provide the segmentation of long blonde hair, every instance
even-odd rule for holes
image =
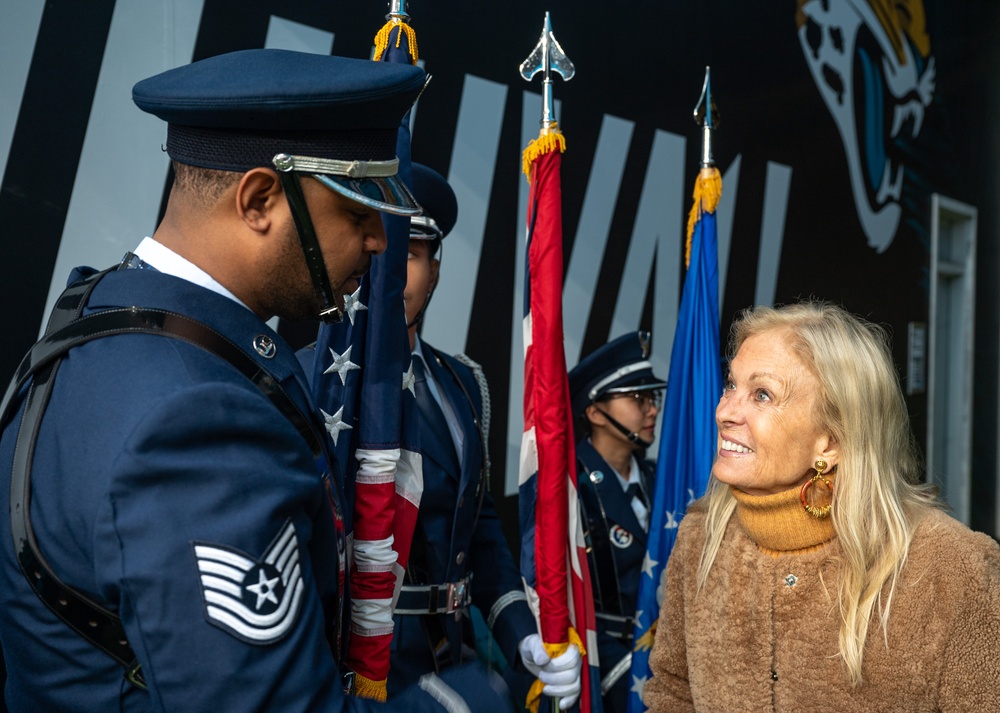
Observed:
[[[877,612],[884,637],[896,585],[917,523],[933,503],[927,487],[919,483],[921,467],[885,331],[832,304],[810,301],[777,308],[757,307],[744,311],[731,327],[730,354],[734,356],[747,337],[777,329],[787,334],[790,346],[815,375],[820,383],[817,418],[838,441],[839,455],[831,517],[842,548],[842,573],[836,589],[840,615],[839,650],[852,686],[861,685],[864,647],[873,613]],[[707,494],[706,540],[697,577],[699,591],[705,583],[736,503],[727,486],[711,478]]]

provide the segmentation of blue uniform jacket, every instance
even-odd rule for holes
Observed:
[[[189,343],[157,335],[125,335],[95,340],[72,350],[61,365],[40,431],[34,460],[30,516],[41,552],[62,581],[118,614],[150,688],[141,691],[124,680],[122,667],[59,621],[33,593],[15,561],[8,521],[0,546],[0,638],[9,671],[5,700],[11,711],[329,711],[378,709],[373,702],[346,698],[326,630],[338,621],[339,534],[330,503],[340,497],[338,484],[324,484],[306,442],[258,389],[228,363]],[[312,411],[304,376],[290,347],[253,313],[229,299],[174,277],[147,270],[110,272],[93,291],[87,311],[130,305],[168,309],[196,318],[234,341],[271,373],[307,414]],[[0,512],[9,513],[11,458],[21,410],[0,438]],[[479,677],[468,687],[458,678],[437,682],[490,710],[503,705]],[[423,690],[403,694],[404,710],[439,711],[444,708]],[[261,357],[251,348],[255,335],[268,335],[278,347],[272,359]],[[249,613],[242,619],[226,616],[233,599],[241,599]]]
[[[471,367],[423,342],[423,355],[442,396],[452,407],[464,436],[464,454],[460,464],[445,429],[432,429],[418,408],[424,485],[410,560],[415,582],[408,575],[406,583],[425,584],[455,582],[471,572],[472,603],[482,611],[505,658],[511,662],[518,661],[517,642],[537,629],[524,595],[523,585],[490,496],[485,492],[477,521],[478,490],[487,486],[481,475],[485,454],[477,423],[482,419],[483,407],[480,388]],[[396,615],[389,682],[390,694],[434,669],[434,657],[422,621],[430,616]],[[437,615],[438,628],[445,630],[452,652],[457,653],[463,638],[470,642],[469,621],[456,622],[453,616]]]
[[[643,562],[647,547],[647,534],[640,524],[613,469],[594,448],[587,438],[577,444],[576,453],[579,466],[578,487],[581,502],[591,534],[591,542],[601,537],[609,544],[605,548],[593,547],[588,555],[597,612],[608,612],[627,617],[634,617]],[[609,628],[622,628],[598,617],[597,622],[599,656],[602,680],[630,653],[630,646],[608,633]],[[630,678],[627,671],[605,697],[605,711],[625,711]],[[651,462],[638,459],[639,469],[646,493],[652,494],[654,468]],[[613,592],[600,592],[601,575],[617,582],[617,602]],[[601,477],[591,477],[599,472]]]

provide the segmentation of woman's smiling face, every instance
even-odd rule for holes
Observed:
[[[803,482],[809,477],[815,460],[825,456],[832,439],[818,420],[820,388],[818,379],[790,346],[790,335],[785,330],[772,330],[749,336],[740,347],[732,362],[716,412],[716,419],[719,433],[717,458],[712,473],[718,480],[750,494],[761,495],[780,492]]]

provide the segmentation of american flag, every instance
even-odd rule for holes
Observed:
[[[560,167],[565,141],[557,126],[552,126],[525,150],[525,166],[531,183],[527,221],[527,254],[524,305],[525,380],[524,395],[524,433],[522,441],[519,486],[519,504],[522,533],[522,571],[529,589],[529,600],[537,603],[542,640],[549,655],[555,657],[574,644],[580,647],[583,660],[582,689],[579,704],[581,711],[600,711],[600,689],[593,601],[577,498],[575,453],[562,324],[562,272],[563,266]],[[537,706],[542,686],[537,680],[529,694],[529,704]]]
[[[350,539],[350,631],[343,664],[355,674],[354,691],[359,696],[384,701],[389,670],[393,602],[407,565],[423,485],[410,353],[403,302],[409,234],[409,218],[382,214],[388,243],[386,252],[372,260],[371,270],[356,293],[346,299],[347,320],[340,325],[321,327],[314,360],[313,391],[334,444],[338,462],[346,464],[347,500],[353,503],[353,535]],[[416,63],[416,40],[412,29],[399,19],[392,19],[377,33],[375,61]],[[410,113],[402,121],[397,144],[400,177],[410,184]]]

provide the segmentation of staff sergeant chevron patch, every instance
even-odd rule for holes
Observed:
[[[258,560],[232,548],[200,542],[193,543],[199,572],[206,616],[210,623],[249,643],[266,644],[275,642],[288,632],[296,619],[304,588],[299,560],[298,541],[293,523],[288,519],[278,535]]]

